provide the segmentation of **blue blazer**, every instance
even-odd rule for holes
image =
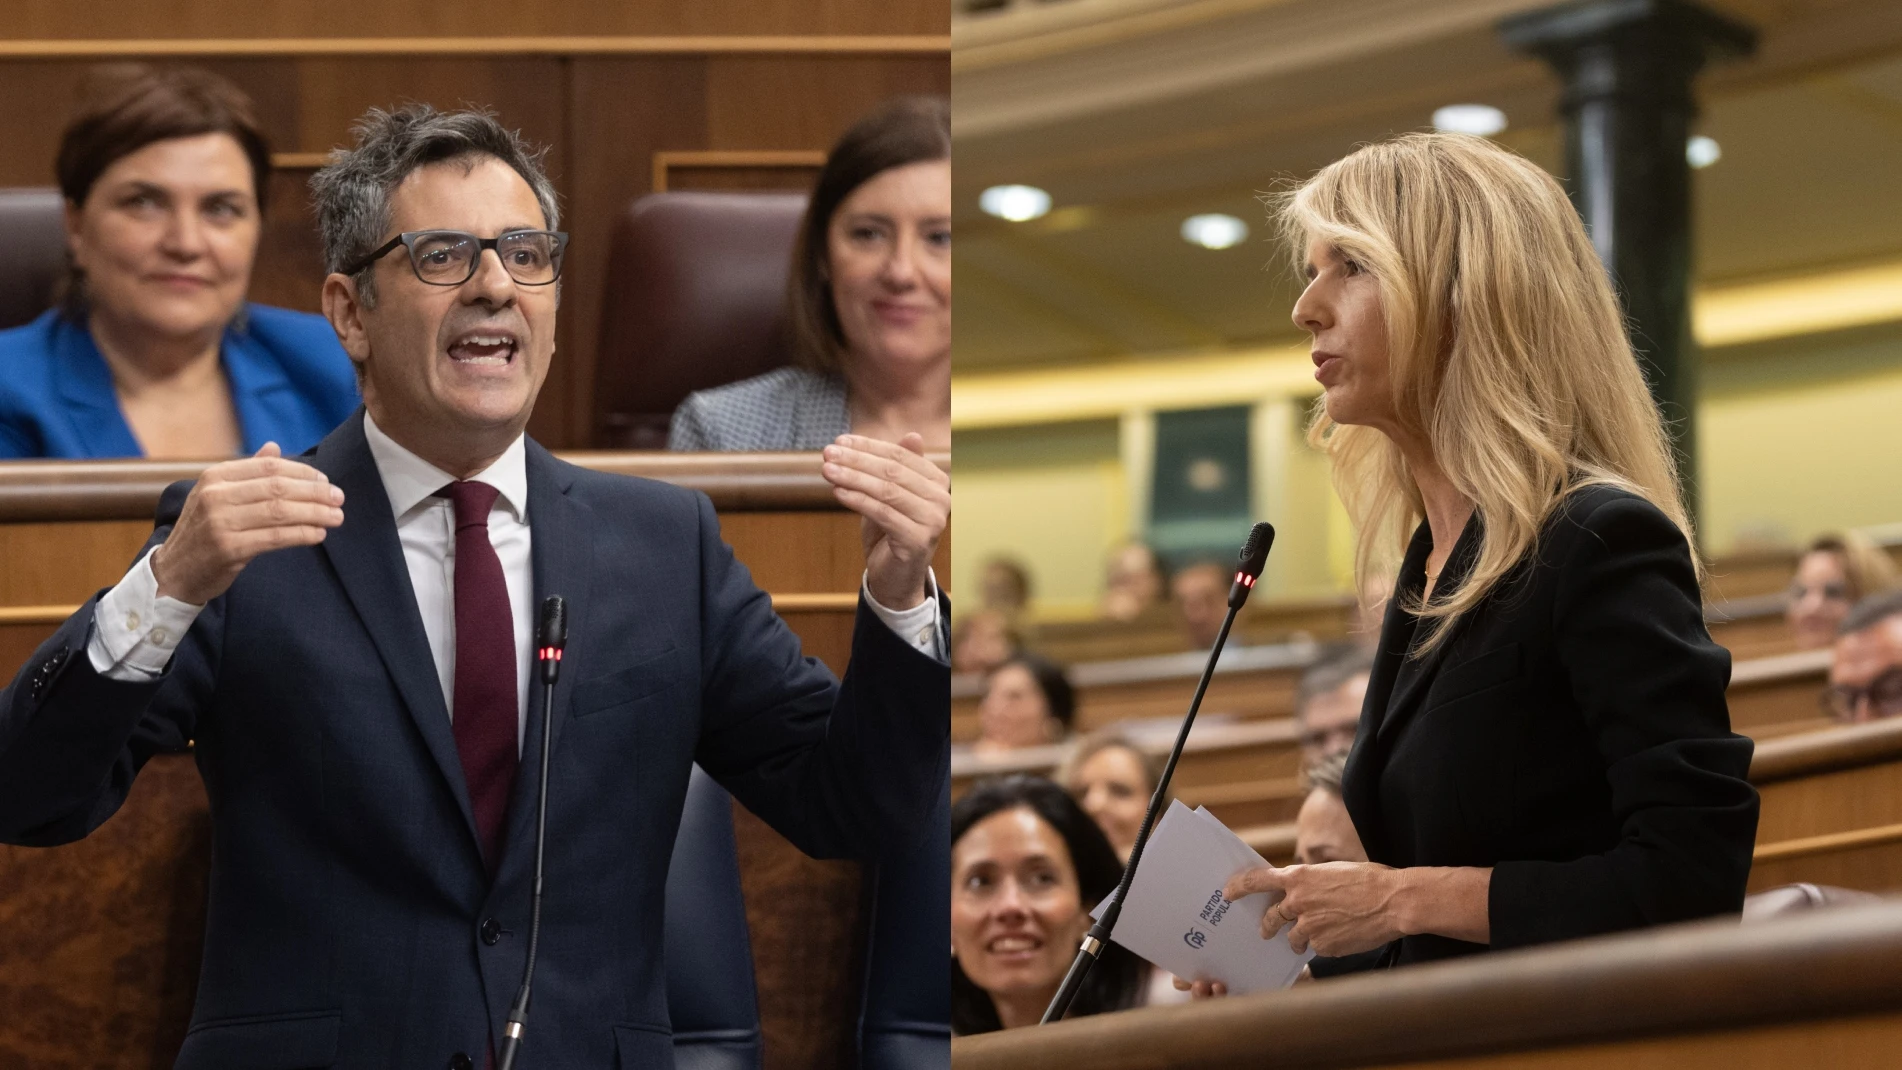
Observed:
[[[0,331],[0,458],[123,458],[144,456],[118,405],[109,369],[86,326],[69,321],[55,308],[21,327]],[[348,417],[360,402],[353,370],[329,323],[322,316],[248,303],[240,327],[227,328],[221,354],[236,409],[246,455],[274,440],[288,457],[310,448]]]
[[[161,678],[118,682],[95,673],[85,651],[95,608],[89,602],[36,651],[0,698],[0,841],[55,845],[84,836],[114,813],[149,755],[193,741],[214,821],[203,971],[178,1070],[385,1070],[480,1065],[504,1026],[527,950],[542,689],[533,686],[524,753],[496,878],[487,876],[451,727],[384,490],[356,415],[307,457],[347,493],[346,521],[321,544],[264,554],[200,615]],[[673,1066],[663,945],[663,904],[669,857],[694,761],[808,854],[880,858],[916,842],[948,776],[949,669],[900,640],[861,604],[844,682],[809,657],[723,541],[711,502],[691,489],[575,468],[530,442],[526,458],[535,596],[565,595],[572,623],[554,708],[543,927],[524,1056],[529,1065],[582,1070]],[[190,486],[180,482],[162,497],[153,544],[166,538]]]

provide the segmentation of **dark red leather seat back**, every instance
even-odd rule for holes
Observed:
[[[600,448],[665,449],[669,419],[675,407],[692,391],[749,378],[791,362],[785,315],[785,295],[793,245],[807,198],[801,194],[679,191],[652,194],[636,200],[616,219],[611,237],[595,378],[594,445]]]

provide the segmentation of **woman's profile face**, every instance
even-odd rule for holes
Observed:
[[[1121,859],[1126,860],[1133,846],[1147,807],[1149,795],[1152,790],[1141,758],[1126,745],[1104,746],[1078,765],[1072,780],[1066,787],[1105,834]]]
[[[166,339],[183,339],[221,332],[245,298],[259,242],[260,221],[252,168],[238,141],[225,133],[156,141],[114,161],[99,176],[82,205],[68,205],[66,216],[69,247],[84,278],[93,315]]]
[[[1311,352],[1316,366],[1315,378],[1324,387],[1326,412],[1335,423],[1368,425],[1390,431],[1396,423],[1389,379],[1388,339],[1377,283],[1361,264],[1342,255],[1337,248],[1319,240],[1310,242],[1306,254],[1307,285],[1293,308],[1293,323],[1312,336]]]
[[[1815,649],[1830,645],[1835,639],[1837,630],[1852,608],[1846,569],[1840,554],[1830,550],[1817,550],[1805,554],[1800,560],[1791,588],[1787,618],[1800,649]]]
[[[861,184],[840,203],[828,226],[826,269],[834,303],[851,361],[868,361],[886,370],[903,370],[948,358],[951,341],[951,166],[947,159],[889,168]]]
[[[1000,811],[973,824],[952,847],[951,943],[953,955],[970,981],[991,994],[1035,994],[1055,989],[1069,965],[1076,946],[1089,925],[1071,855],[1062,836],[1031,809],[1020,807]]]
[[[1051,712],[1047,698],[1029,670],[1021,664],[1009,664],[992,673],[979,710],[981,738],[992,744],[1007,747],[1026,747],[1051,742]]]

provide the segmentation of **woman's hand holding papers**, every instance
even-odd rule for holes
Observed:
[[[1286,939],[1297,954],[1312,948],[1320,955],[1342,956],[1371,950],[1407,935],[1430,933],[1478,943],[1488,942],[1490,869],[1428,867],[1397,869],[1373,863],[1331,862],[1322,864],[1251,868],[1230,879],[1222,893],[1229,900],[1265,893],[1280,897],[1263,915],[1261,935],[1268,940],[1293,921]]]

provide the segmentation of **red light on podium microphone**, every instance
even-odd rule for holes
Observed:
[[[1235,582],[1239,583],[1246,588],[1252,589],[1256,582],[1256,577],[1251,576],[1244,572],[1238,571],[1235,578]]]

